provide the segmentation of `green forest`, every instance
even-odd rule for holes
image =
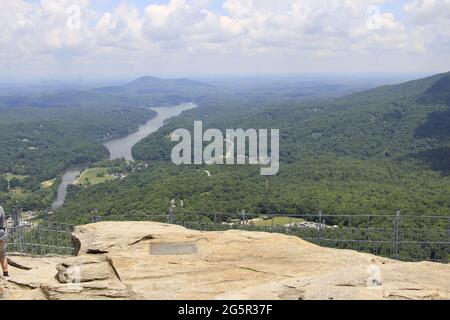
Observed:
[[[58,213],[58,217],[78,223],[90,221],[94,211],[97,215],[112,216],[135,210],[165,215],[171,199],[183,200],[185,209],[224,212],[248,212],[265,214],[298,213],[315,213],[322,211],[328,214],[393,214],[398,210],[407,215],[450,215],[450,112],[449,108],[450,74],[441,74],[435,76],[398,85],[382,87],[337,98],[317,100],[281,99],[276,95],[260,95],[256,97],[227,94],[205,96],[200,100],[199,107],[171,120],[156,133],[137,144],[133,149],[133,155],[138,161],[147,164],[121,180],[111,181],[86,188],[73,186],[65,205]],[[258,166],[175,166],[170,161],[171,143],[169,136],[174,129],[181,128],[192,129],[194,120],[202,120],[204,128],[279,128],[281,169],[277,176],[267,178],[260,176]],[[211,176],[207,175],[204,170],[208,170]]]
[[[45,188],[41,187],[43,182],[53,179],[57,181],[64,170],[74,165],[90,163],[109,157],[108,151],[101,143],[108,138],[125,135],[142,123],[154,116],[154,111],[144,108],[121,108],[99,107],[95,108],[83,107],[45,108],[27,107],[0,107],[0,151],[0,201],[7,209],[16,204],[24,210],[36,210],[48,208],[52,202],[56,191],[57,183],[53,183],[53,187]]]

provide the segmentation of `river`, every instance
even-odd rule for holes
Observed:
[[[176,106],[151,108],[158,113],[156,117],[150,120],[143,125],[139,126],[136,131],[124,137],[110,140],[103,144],[108,148],[111,160],[122,158],[132,161],[134,160],[132,156],[132,147],[137,143],[151,134],[155,132],[164,125],[166,120],[179,115],[184,111],[198,107],[192,103],[187,103]],[[52,209],[56,210],[62,207],[65,201],[68,186],[74,183],[83,170],[87,168],[87,166],[74,166],[65,172],[62,177],[62,181],[58,187],[57,196],[52,205]]]

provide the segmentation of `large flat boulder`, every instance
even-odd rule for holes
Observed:
[[[322,248],[298,238],[279,234],[240,231],[204,232],[189,230],[179,226],[146,222],[103,222],[77,227],[73,235],[78,245],[78,256],[61,258],[41,258],[13,257],[16,267],[12,267],[12,281],[6,289],[5,296],[12,299],[28,296],[38,299],[296,299],[450,299],[450,266],[445,264],[427,263],[405,263],[354,251]]]

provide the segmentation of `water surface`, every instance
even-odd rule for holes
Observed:
[[[60,208],[63,206],[65,199],[67,195],[67,189],[69,185],[73,184],[76,180],[77,178],[86,167],[79,166],[77,167],[73,167],[69,169],[63,174],[61,183],[60,183],[58,187],[57,196],[53,203],[51,207],[55,210]]]
[[[197,107],[197,105],[191,103],[187,103],[176,106],[153,108],[151,109],[157,112],[157,116],[138,128],[136,131],[124,137],[110,140],[103,145],[108,148],[110,155],[110,159],[112,160],[120,158],[124,158],[127,160],[133,161],[132,153],[131,151],[133,146],[140,141],[156,131],[164,125],[166,120],[179,115],[184,111]],[[68,186],[74,183],[83,170],[87,169],[87,166],[76,166],[67,170],[62,177],[62,181],[58,187],[57,196],[52,205],[52,209],[56,210],[62,207],[66,199]]]
[[[120,158],[124,158],[131,161],[134,160],[132,156],[132,147],[137,143],[151,134],[155,132],[164,125],[165,121],[173,117],[180,115],[182,112],[196,107],[196,105],[191,103],[187,103],[176,106],[170,107],[151,108],[158,113],[158,115],[143,125],[140,126],[137,131],[125,137],[111,140],[104,144],[108,149],[110,153],[110,159],[112,160]]]

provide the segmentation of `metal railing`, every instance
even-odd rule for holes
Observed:
[[[192,228],[206,230],[214,230],[220,225],[219,229],[237,229],[274,232],[297,236],[303,239],[322,246],[343,249],[350,249],[405,261],[432,261],[448,263],[450,254],[450,217],[428,216],[402,216],[399,212],[394,216],[378,215],[326,215],[321,213],[315,214],[291,215],[268,215],[264,216],[241,213],[238,217],[227,214],[198,214],[207,217],[214,223],[203,222],[206,221],[198,217],[196,223],[179,221],[175,222]]]
[[[18,217],[13,217],[7,229],[8,235],[6,244],[8,255],[29,255],[34,256],[57,255],[59,256],[74,255],[75,251],[72,239],[73,226],[66,223],[57,223],[43,220],[33,221],[23,221]]]
[[[169,209],[166,214],[154,214],[132,211],[122,215],[97,215],[92,217],[92,222],[109,221],[149,221],[176,224],[192,229],[208,231],[224,231],[232,229],[278,233],[297,236],[307,241],[326,247],[355,250],[404,261],[431,261],[448,263],[450,258],[450,216],[435,216],[403,215],[398,212],[393,215],[332,215],[320,213],[314,214],[251,214],[247,213],[191,212],[184,210],[175,210]],[[74,254],[72,235],[73,227],[65,223],[55,223],[43,220],[32,222],[14,221],[13,226],[9,228],[9,234],[7,246],[9,252],[37,255],[70,255]]]
[[[399,211],[393,215],[330,215],[321,213],[313,214],[251,214],[243,212],[238,213],[191,212],[183,210],[175,210],[169,209],[167,214],[146,214],[136,211],[120,216],[98,217],[93,221],[116,220],[141,220],[177,224],[192,229],[208,231],[224,231],[232,229],[279,233],[297,236],[307,241],[326,247],[342,249],[349,249],[404,261],[430,261],[448,263],[450,258],[450,216],[435,216],[401,215]]]

